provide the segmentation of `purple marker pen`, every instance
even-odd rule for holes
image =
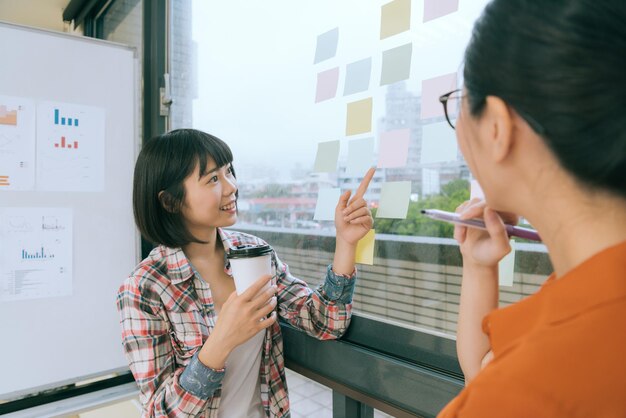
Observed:
[[[486,226],[483,220],[477,219],[473,219],[461,220],[459,214],[435,209],[430,209],[428,210],[421,210],[421,213],[430,218],[451,223],[462,225],[475,228],[486,230]],[[505,224],[505,226],[508,235],[541,242],[541,239],[536,230]]]

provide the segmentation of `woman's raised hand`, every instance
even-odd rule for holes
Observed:
[[[459,243],[464,263],[470,262],[476,265],[487,267],[495,266],[505,256],[511,251],[509,240],[504,223],[516,225],[520,218],[514,214],[497,212],[487,206],[485,200],[473,199],[463,203],[457,207],[456,212],[460,214],[461,219],[483,218],[487,231],[455,224],[454,237]]]
[[[363,197],[375,173],[376,168],[374,166],[368,170],[354,195],[350,199],[351,191],[347,191],[342,194],[336,207],[335,216],[335,225],[338,238],[349,244],[355,245],[358,241],[366,235],[373,225],[373,219],[370,211],[367,206],[367,202]]]

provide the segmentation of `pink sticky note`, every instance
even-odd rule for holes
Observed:
[[[429,79],[427,79],[422,81],[422,91],[421,114],[421,118],[425,119],[444,116],[443,106],[439,100],[440,96],[456,88],[457,78],[457,74],[456,72]]]
[[[399,129],[381,133],[379,147],[379,157],[377,166],[381,168],[400,167],[406,166],[410,136],[410,129]]]
[[[338,67],[318,73],[317,78],[317,87],[315,103],[333,98],[336,94],[338,82],[339,74],[339,68]]]
[[[424,0],[424,12],[423,23],[446,15],[458,11],[458,6],[459,0]]]

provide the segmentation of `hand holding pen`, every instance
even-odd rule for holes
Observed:
[[[486,229],[480,229],[475,227],[455,224],[454,238],[459,242],[462,255],[464,259],[464,263],[468,262],[485,267],[497,266],[498,262],[511,251],[506,225],[516,225],[520,219],[517,215],[508,213],[499,213],[488,207],[485,201],[476,199],[462,203],[456,210],[461,221],[473,219],[482,219]]]

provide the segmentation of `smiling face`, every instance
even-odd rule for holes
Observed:
[[[185,225],[190,233],[199,238],[205,236],[208,229],[219,227],[226,227],[231,226],[236,222],[237,216],[236,197],[237,187],[231,162],[218,168],[213,160],[209,158],[205,171],[201,173],[198,163],[193,171],[184,181],[183,185],[185,189],[185,200],[182,206],[181,211]]]

